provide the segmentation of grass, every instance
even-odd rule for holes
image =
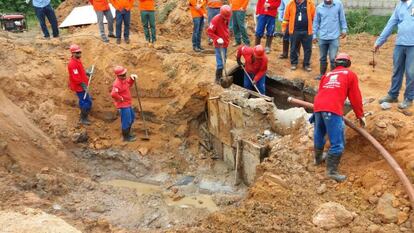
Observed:
[[[372,35],[379,35],[389,20],[390,16],[382,16],[370,15],[369,10],[365,8],[362,9],[347,11],[346,16],[348,25],[349,33],[353,34],[364,33],[362,32],[368,33]]]

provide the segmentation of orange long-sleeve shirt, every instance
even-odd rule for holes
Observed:
[[[190,10],[192,17],[192,18],[203,17],[205,14],[206,16],[206,0],[189,0],[189,4]],[[196,7],[198,3],[200,6],[200,8],[198,10]]]
[[[134,3],[134,0],[110,0],[111,4],[115,7],[114,8],[120,11],[124,9],[128,10],[129,12],[132,8]]]
[[[285,10],[284,19],[282,23],[282,32],[286,31],[287,26],[289,29],[289,34],[293,34],[295,26],[296,8],[296,2],[294,1],[290,1]],[[315,15],[316,9],[315,5],[314,4],[311,0],[304,0],[307,1],[307,8],[308,28],[308,34],[311,35],[313,34],[313,20]]]
[[[250,0],[229,0],[230,5],[231,4],[233,12],[234,11],[238,11],[243,10],[244,12],[247,8],[249,1]]]
[[[153,0],[139,0],[139,10],[144,11],[155,11],[155,1]]]
[[[223,0],[207,0],[207,6],[210,8],[220,8],[223,4]]]
[[[89,0],[89,1],[93,6],[95,11],[105,11],[110,9],[109,6],[108,0]]]

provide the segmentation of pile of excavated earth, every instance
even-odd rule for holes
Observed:
[[[158,40],[154,48],[146,47],[137,11],[133,10],[131,44],[104,43],[99,39],[97,26],[93,25],[63,30],[61,39],[43,40],[38,30],[19,34],[0,32],[0,127],[0,232],[342,232],[367,232],[378,233],[413,232],[414,214],[407,195],[401,183],[378,152],[362,137],[350,129],[346,131],[346,149],[339,169],[349,177],[343,184],[325,178],[325,168],[313,166],[313,127],[307,122],[305,110],[295,109],[304,116],[297,118],[289,130],[280,132],[253,117],[250,123],[253,127],[248,137],[259,140],[259,135],[274,135],[266,140],[269,150],[268,156],[256,168],[254,180],[249,186],[242,183],[235,185],[234,171],[216,156],[209,143],[207,104],[210,97],[221,98],[241,91],[234,85],[228,90],[213,84],[215,64],[213,48],[209,48],[204,37],[206,52],[194,53],[191,48],[191,21],[186,1],[159,1],[159,12],[168,13],[166,21],[157,26]],[[414,119],[409,112],[400,112],[394,104],[390,110],[382,110],[376,100],[385,93],[389,85],[392,66],[393,39],[385,45],[378,57],[375,69],[368,64],[372,58],[371,48],[375,38],[369,35],[351,35],[341,42],[341,49],[352,56],[352,69],[358,74],[367,112],[371,111],[366,129],[392,154],[410,179],[414,181]],[[114,78],[112,72],[114,65],[123,65],[132,73],[138,73],[138,85],[141,91],[144,111],[149,124],[150,140],[124,144],[121,138],[119,126],[120,120],[109,93]],[[79,115],[76,96],[68,89],[67,63],[70,57],[68,49],[73,42],[83,47],[82,60],[85,66],[95,64],[96,70],[91,88],[93,107],[91,114],[92,125],[85,127],[78,125]],[[315,51],[312,60],[313,72],[289,71],[289,61],[277,59],[281,49],[281,41],[275,40],[269,58],[269,76],[303,81],[306,86],[316,88],[318,56]],[[66,0],[57,10],[60,22],[75,5],[81,5],[88,1]],[[138,118],[133,130],[138,136],[143,134],[143,123]],[[229,50],[229,65],[235,65],[235,47]],[[356,119],[351,111],[346,117],[352,120]],[[175,7],[170,11],[166,10],[172,3]],[[274,105],[272,112],[278,111]]]

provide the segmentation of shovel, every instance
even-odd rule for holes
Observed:
[[[89,88],[92,81],[92,77],[94,72],[95,65],[92,65],[91,71],[90,72],[90,76],[88,80],[88,85],[84,95],[83,100],[85,100],[87,95],[89,92]]]
[[[259,90],[257,87],[254,83],[250,76],[247,72],[243,66],[241,66],[243,70],[247,76],[249,80],[254,87],[257,92],[262,96],[264,96]]]
[[[134,81],[135,90],[137,94],[138,104],[139,102],[139,109],[140,107],[139,111],[140,111],[143,122],[143,123],[145,134],[143,137],[140,138],[143,140],[150,140],[148,133],[148,129],[147,129],[145,117],[141,103],[139,92],[136,82],[137,80]]]

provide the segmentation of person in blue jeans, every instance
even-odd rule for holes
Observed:
[[[347,34],[347,24],[343,5],[340,1],[336,0],[325,0],[317,6],[316,11],[315,18],[313,22],[313,42],[319,42],[320,54],[320,74],[315,78],[318,80],[326,73],[327,69],[327,57],[329,53],[330,69],[331,70],[335,69],[334,62],[335,58],[338,52],[339,46],[339,38],[345,38]]]
[[[129,35],[130,25],[130,16],[131,14],[129,10],[124,9],[120,10],[122,11],[116,10],[116,30],[117,44],[119,44],[121,43],[122,23],[124,24],[124,32],[123,34],[125,43],[128,44],[130,43]]]
[[[406,75],[406,87],[404,95],[404,100],[397,106],[401,109],[405,109],[413,105],[414,93],[414,4],[412,0],[401,0],[396,7],[393,13],[383,31],[377,39],[374,45],[374,52],[377,52],[381,46],[385,43],[388,38],[392,33],[393,30],[397,25],[398,29],[393,58],[393,71],[391,85],[387,95],[381,98],[378,102],[381,104],[385,102],[391,103],[398,102],[399,93],[402,86],[404,72]]]
[[[50,34],[48,28],[46,24],[46,18],[48,19],[50,24],[52,28],[52,33],[54,38],[60,37],[59,36],[59,32],[57,19],[53,8],[50,3],[50,0],[33,0],[32,2],[35,12],[36,16],[38,20],[42,31],[44,35],[44,38],[48,39],[50,38]],[[25,2],[29,3],[29,0]]]

